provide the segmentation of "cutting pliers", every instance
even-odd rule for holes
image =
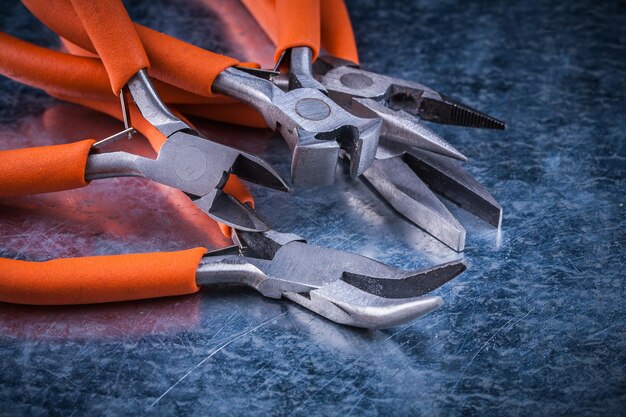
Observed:
[[[177,252],[60,259],[43,262],[0,259],[0,301],[33,304],[72,304],[105,302],[185,294],[198,291],[199,287],[216,284],[237,284],[251,286],[266,296],[276,298],[285,297],[333,321],[355,326],[371,328],[395,326],[427,313],[441,305],[440,297],[425,295],[464,271],[465,265],[461,259],[423,271],[402,271],[358,255],[308,245],[299,237],[274,231],[248,231],[235,228],[225,231],[233,240],[234,246],[207,254],[204,247]],[[129,108],[134,127],[146,136],[160,153],[155,163],[137,157],[111,153],[91,153],[93,140],[55,147],[0,152],[0,192],[11,195],[58,190],[85,185],[91,172],[96,177],[109,175],[113,171],[124,170],[148,172],[159,171],[158,161],[176,141],[175,135],[167,137],[134,104]],[[29,58],[23,55],[19,63],[11,57],[12,48],[35,53],[36,57],[47,56],[53,59],[45,61],[34,59],[33,64],[49,68],[46,80],[33,80],[32,84],[43,85],[54,94],[104,111],[122,118],[122,114],[116,111],[116,100],[109,90],[108,96],[91,95],[102,87],[101,77],[83,78],[91,74],[85,68],[93,70],[92,75],[105,74],[101,64],[94,59],[65,56],[73,63],[80,63],[70,76],[77,84],[65,82],[57,70],[64,66],[64,54],[43,51],[33,46],[27,47],[4,34],[0,39],[0,53],[5,57],[0,64],[0,69],[7,75],[20,74],[15,77],[27,82],[31,76],[37,78],[38,70],[32,73],[15,71]],[[243,187],[227,187],[233,180],[232,176],[223,188],[241,200],[249,200],[249,195]],[[185,175],[190,175],[185,164],[173,163],[173,170],[183,169]],[[241,203],[254,218],[259,218],[252,206]],[[196,156],[181,152],[185,161]],[[84,87],[86,91],[76,90],[78,85]]]
[[[77,2],[76,10],[81,12],[81,21],[95,45],[107,71],[114,94],[122,96],[127,88],[143,118],[169,139],[154,160],[123,152],[103,153],[93,150],[103,143],[83,142],[66,147],[65,154],[88,164],[82,173],[74,170],[72,179],[60,178],[53,186],[60,187],[84,186],[87,180],[121,176],[142,176],[164,184],[178,188],[187,193],[204,212],[220,222],[246,230],[268,230],[267,226],[244,205],[222,191],[231,174],[261,185],[284,191],[289,189],[278,174],[263,160],[253,155],[210,141],[174,114],[164,105],[146,73],[146,69],[150,66],[142,45],[123,6],[116,2],[109,2],[106,13],[101,13],[98,2]],[[49,172],[62,176],[67,174],[53,155],[48,155],[59,150],[44,150],[30,151],[41,158],[39,166],[49,166]],[[31,160],[28,151],[20,151],[20,156],[11,155],[12,161]],[[16,168],[26,165],[15,163]],[[41,184],[45,184],[42,172]]]
[[[151,76],[179,88],[203,96],[212,96],[218,93],[234,98],[250,105],[260,113],[267,126],[279,132],[293,150],[291,177],[294,184],[311,185],[331,184],[334,180],[339,152],[342,148],[351,154],[351,173],[356,176],[361,174],[373,161],[380,130],[381,120],[361,118],[351,114],[318,90],[309,88],[284,92],[270,81],[257,76],[267,72],[241,68],[236,60],[200,49],[140,25],[134,24],[151,64],[148,71]],[[55,0],[55,7],[49,7],[49,3],[38,0],[23,0],[24,4],[45,24],[62,37],[91,52],[99,52],[88,35],[76,8],[77,2],[66,0]],[[319,108],[329,109],[320,114]],[[99,22],[102,28],[107,26]]]

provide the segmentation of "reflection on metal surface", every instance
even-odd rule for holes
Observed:
[[[184,297],[173,297],[149,300],[77,306],[29,306],[0,303],[0,333],[3,337],[17,340],[38,342],[45,341],[88,341],[125,339],[130,340],[139,340],[144,337],[153,336],[164,336],[186,331],[194,331],[201,322],[200,295],[195,294]]]
[[[82,189],[17,198],[7,198],[0,200],[1,250],[3,256],[22,259],[41,260],[59,257],[174,250],[198,246],[214,248],[228,243],[214,222],[209,219],[180,191],[141,179],[121,178],[96,182]],[[73,105],[59,104],[47,110],[40,116],[28,115],[0,131],[0,147],[7,149],[70,142],[88,137],[103,137],[120,129],[120,123],[96,112]],[[131,140],[109,146],[110,150],[129,149],[134,153],[154,158],[153,150],[139,135]]]

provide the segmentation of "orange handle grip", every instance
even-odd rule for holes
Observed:
[[[111,89],[105,68],[99,59],[71,55],[43,48],[29,43],[0,32],[0,74],[34,87],[56,92],[60,94],[80,95],[85,97],[100,98],[111,96]],[[214,103],[233,103],[234,100],[224,96],[206,97],[194,94],[162,82],[155,80],[154,84],[162,99],[168,103],[184,103],[189,104]]]
[[[135,28],[150,62],[149,74],[154,78],[158,79],[184,90],[203,96],[212,96],[211,87],[215,78],[220,73],[227,68],[239,64],[238,60],[205,50],[135,23]],[[48,0],[23,0],[24,5],[40,20],[56,33],[82,48],[92,52],[97,51],[89,38],[69,0],[56,0],[52,8]]]
[[[44,262],[33,262],[0,258],[0,301],[23,304],[48,305],[88,304],[161,297],[194,293],[199,290],[195,280],[195,274],[201,258],[206,251],[203,247],[183,251],[58,259]]]
[[[313,61],[317,58],[320,47],[320,5],[319,0],[276,0],[277,32],[277,49],[275,55],[275,61],[279,60],[283,52],[294,47],[309,47],[313,52]]]
[[[84,0],[71,0],[73,7],[106,69],[109,77],[114,94],[118,95],[129,79],[141,69],[150,67],[149,61],[137,32],[125,8],[120,0],[106,0],[102,1]]]
[[[359,64],[359,59],[355,39],[351,23],[347,8],[343,0],[321,0],[321,45],[328,54]]]
[[[90,139],[68,144],[30,148],[4,151],[0,151],[0,196],[17,196],[59,191],[71,189],[80,188],[89,184],[85,179],[85,169],[90,148],[95,141]]]
[[[13,37],[4,33],[0,33],[0,73],[10,78],[37,88],[46,89],[53,89],[68,94],[83,94],[87,96],[110,96],[111,94],[106,72],[100,61],[96,59],[83,57],[76,57],[37,46]]]
[[[320,0],[320,40],[321,46],[328,54],[357,63],[359,62],[356,44],[348,11],[343,0]],[[242,0],[243,3],[259,25],[267,35],[275,44],[279,45],[277,30],[281,16],[277,17],[276,0]]]

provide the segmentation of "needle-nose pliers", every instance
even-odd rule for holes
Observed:
[[[505,128],[504,123],[421,84],[363,70],[358,67],[358,55],[347,10],[342,0],[314,0],[303,2],[292,2],[288,0],[242,0],[262,28],[276,44],[275,60],[291,56],[288,72],[289,79],[314,80],[322,91],[351,114],[365,118],[376,118],[382,121],[379,140],[374,159],[362,177],[397,211],[447,245],[458,251],[464,250],[466,231],[433,192],[440,194],[497,228],[501,226],[502,208],[489,192],[459,164],[468,158],[427,126],[424,121],[450,125],[501,130]],[[289,82],[290,90],[313,82]],[[312,64],[310,58],[317,55],[319,50],[320,56]]]

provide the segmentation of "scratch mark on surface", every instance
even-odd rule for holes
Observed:
[[[499,333],[503,329],[507,326],[513,321],[513,317],[498,329],[493,334],[478,350],[472,357],[463,369],[461,374],[457,380],[453,388],[452,393],[456,392],[457,387],[460,382],[463,378],[464,374],[471,364],[481,352]],[[535,308],[530,309],[525,315],[514,322],[511,326],[511,328],[519,322],[528,316]]]
[[[177,381],[172,385],[151,404],[149,408],[153,407],[165,396],[174,388],[185,379],[194,371],[215,355],[232,343],[266,325],[270,323],[278,318],[287,314],[285,311],[284,313],[277,315],[244,332],[239,334],[228,341],[221,345],[212,352],[197,364],[193,367],[186,373]]]

